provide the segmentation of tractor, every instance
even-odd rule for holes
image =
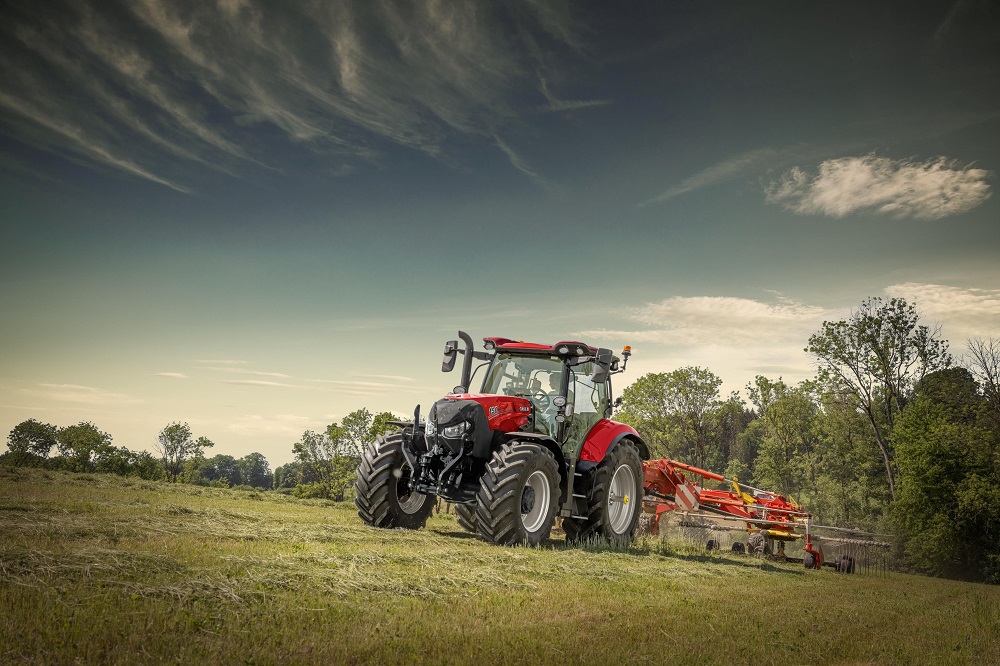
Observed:
[[[442,372],[453,371],[458,355],[463,356],[460,384],[431,406],[424,420],[417,404],[412,421],[391,421],[398,430],[369,442],[357,470],[355,502],[362,522],[372,527],[422,529],[439,497],[454,504],[459,525],[496,545],[538,545],[547,540],[558,515],[569,542],[601,539],[618,545],[631,542],[643,508],[643,461],[649,458],[648,447],[632,427],[610,420],[613,406],[610,376],[624,371],[632,351],[625,346],[621,359],[608,350],[572,340],[542,345],[498,337],[484,337],[484,351],[474,350],[471,336],[459,330],[464,349],[454,339],[445,344]],[[486,367],[479,392],[470,392],[473,377]]]

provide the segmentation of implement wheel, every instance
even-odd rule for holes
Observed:
[[[762,557],[771,555],[771,551],[768,543],[764,536],[758,533],[754,533],[749,535],[748,539],[747,550],[750,554]]]
[[[411,473],[402,452],[402,434],[396,433],[383,437],[379,437],[367,446],[357,471],[355,486],[355,501],[359,516],[365,524],[375,527],[417,529],[423,528],[434,507],[435,498],[418,492],[411,492],[408,485]]]
[[[476,510],[474,506],[469,505],[457,504],[455,508],[456,519],[459,525],[466,530],[474,533],[477,531],[476,526]]]
[[[481,479],[475,519],[476,531],[484,539],[498,545],[539,545],[548,538],[553,524],[559,497],[559,473],[555,458],[549,450],[537,444],[513,441],[505,444],[494,453]]]
[[[579,492],[587,497],[587,518],[565,518],[563,525],[568,541],[579,542],[594,538],[603,539],[619,545],[630,543],[634,536],[642,510],[643,487],[643,475],[641,459],[635,446],[630,440],[622,440],[589,475],[582,478]]]

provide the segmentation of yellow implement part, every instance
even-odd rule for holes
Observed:
[[[749,505],[754,503],[754,498],[750,495],[741,491],[738,481],[738,477],[734,475],[733,484],[736,492],[741,498],[745,505]]]

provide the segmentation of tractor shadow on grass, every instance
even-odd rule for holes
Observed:
[[[441,536],[452,538],[471,540],[480,540],[477,534],[462,530],[451,531],[447,530],[438,529],[432,531]]]
[[[797,570],[789,566],[779,566],[773,561],[752,555],[709,554],[704,551],[700,552],[690,544],[656,540],[642,539],[627,546],[618,545],[599,539],[576,544],[557,541],[551,544],[559,549],[572,550],[582,550],[588,552],[617,552],[634,556],[649,557],[657,556],[663,558],[703,564],[723,565],[754,569],[759,571],[800,576],[805,574],[806,570]]]
[[[771,573],[787,574],[795,576],[805,576],[806,570],[797,570],[786,567],[777,566],[773,563],[756,559],[751,556],[745,556],[745,560],[733,558],[708,555],[680,554],[676,553],[658,553],[650,551],[635,553],[641,555],[650,556],[657,555],[664,558],[677,559],[689,562],[708,563],[715,565],[725,565],[746,568],[750,568],[760,571]]]

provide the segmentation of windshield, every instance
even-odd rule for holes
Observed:
[[[561,382],[563,364],[558,356],[529,356],[505,354],[497,354],[484,381],[482,392],[486,393],[513,396],[530,397],[542,394],[558,393]]]

